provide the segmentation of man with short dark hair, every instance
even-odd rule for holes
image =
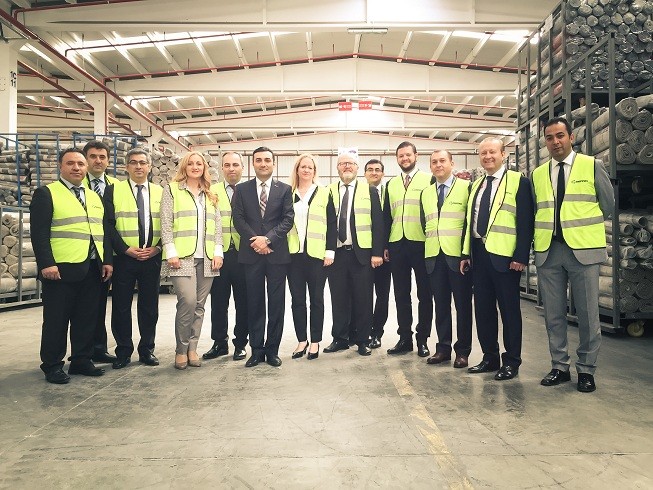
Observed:
[[[391,287],[391,271],[389,261],[384,259],[383,263],[374,269],[374,287],[376,298],[374,306],[371,333],[371,337],[369,347],[373,349],[381,347],[381,339],[384,333],[384,327],[387,321],[388,316],[390,285]],[[384,173],[384,165],[379,159],[370,159],[365,165],[365,178],[372,189],[376,190],[379,196],[382,211],[384,210],[385,202],[385,187],[383,183]]]
[[[607,259],[604,221],[613,213],[615,204],[614,190],[602,162],[572,150],[573,137],[569,122],[563,118],[553,118],[545,124],[544,137],[551,159],[534,170],[531,177],[536,206],[534,247],[540,293],[542,298],[553,369],[540,381],[543,386],[553,386],[570,380],[570,361],[567,342],[567,287],[569,283],[577,317],[580,341],[577,351],[576,369],[578,374],[577,390],[581,392],[593,392],[596,388],[594,377],[601,339],[598,300],[599,265]]]
[[[277,354],[282,336],[285,307],[285,292],[287,271],[290,260],[287,236],[293,225],[294,215],[291,186],[272,179],[275,163],[273,151],[266,147],[258,147],[251,156],[256,178],[238,185],[232,203],[232,214],[235,227],[241,238],[242,242],[239,252],[239,262],[245,265],[248,302],[248,324],[252,354],[246,363],[246,367],[253,367],[264,361],[273,366],[278,367],[283,363]],[[265,322],[266,284],[267,286],[267,340]]]
[[[77,149],[68,149],[61,153],[59,159],[60,180],[36,189],[30,206],[31,230],[31,239],[42,283],[43,321],[40,356],[42,361],[41,368],[48,383],[63,384],[70,382],[69,374],[79,374],[87,376],[101,376],[105,371],[92,363],[93,347],[93,334],[98,312],[98,301],[101,283],[109,280],[112,274],[112,252],[103,205],[99,196],[83,188],[82,183],[88,170],[84,156]],[[71,356],[68,375],[63,370],[69,324],[70,330]]]
[[[109,176],[106,172],[110,162],[110,149],[106,144],[100,141],[95,140],[87,143],[83,149],[83,153],[86,159],[88,167],[88,171],[83,182],[84,188],[95,191],[102,199],[109,185],[110,186],[120,181],[114,177]],[[108,294],[110,286],[110,281],[106,281],[101,284],[101,288],[98,308],[97,323],[95,327],[93,361],[100,363],[113,363],[116,359],[116,357],[108,353],[108,340],[105,319]]]
[[[203,359],[212,359],[229,354],[228,343],[229,339],[228,330],[228,308],[232,290],[236,313],[233,342],[234,346],[233,360],[243,360],[246,356],[245,347],[248,341],[247,294],[244,265],[238,262],[238,255],[241,244],[240,236],[234,226],[231,205],[237,184],[241,181],[243,169],[242,157],[239,153],[230,151],[223,154],[222,159],[222,169],[224,177],[224,181],[213,185],[211,189],[218,197],[219,207],[221,217],[224,260],[219,276],[214,278],[211,290],[211,337],[214,341],[213,347],[203,354]]]

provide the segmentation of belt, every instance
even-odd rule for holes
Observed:
[[[338,250],[345,250],[349,251],[353,250],[353,245],[343,245],[340,247],[338,247]]]

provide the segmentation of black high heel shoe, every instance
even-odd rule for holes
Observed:
[[[303,357],[306,353],[307,350],[309,346],[310,345],[308,341],[306,341],[306,345],[303,350],[299,351],[294,351],[292,354],[292,359],[295,359]]]
[[[319,342],[318,345],[318,350],[314,353],[308,352],[307,359],[310,360],[317,359],[319,356]]]

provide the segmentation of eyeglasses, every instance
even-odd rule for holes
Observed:
[[[149,162],[145,161],[137,161],[131,160],[127,163],[130,165],[135,166],[144,166],[142,167],[149,165]]]
[[[337,164],[340,167],[353,167],[358,165],[357,163],[353,162],[341,162]]]

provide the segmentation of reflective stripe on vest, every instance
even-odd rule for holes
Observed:
[[[104,260],[104,230],[103,225],[104,209],[101,199],[95,192],[85,191],[86,212],[73,192],[59,180],[47,185],[51,193],[53,205],[53,213],[51,225],[50,242],[54,260],[58,263],[80,263],[85,261],[89,254],[91,236],[100,259]]]
[[[370,187],[368,183],[357,182],[354,194],[352,216],[355,216],[355,227],[358,246],[364,249],[372,249],[372,232],[371,209]],[[339,205],[340,201],[339,194],[340,182],[338,181],[329,186],[337,213],[339,213]]]
[[[389,238],[389,242],[396,242],[405,237],[410,240],[417,241],[425,241],[424,231],[422,228],[420,218],[420,198],[422,191],[430,185],[432,176],[425,172],[418,170],[410,181],[407,190],[404,186],[403,174],[394,177],[388,183],[388,204],[390,207],[392,219],[392,223]]]
[[[516,225],[516,197],[520,182],[521,173],[511,170],[506,170],[499,184],[491,207],[487,234],[483,239],[487,251],[501,256],[512,257],[517,246]],[[482,177],[473,182],[467,209],[467,227],[462,255],[469,255],[471,246],[472,213],[477,192],[486,177]]]
[[[598,202],[595,185],[595,165],[594,158],[583,154],[576,154],[566,186],[560,214],[563,237],[568,246],[573,249],[593,249],[606,247],[605,229],[603,215]],[[555,216],[555,200],[553,186],[551,180],[551,171],[552,161],[534,169],[532,177],[536,201],[534,248],[535,252],[543,252],[549,249],[553,235]]]
[[[469,195],[469,181],[455,178],[453,183],[444,201],[439,216],[437,207],[438,197],[437,183],[429,186],[422,192],[421,203],[425,218],[425,258],[438,256],[441,249],[448,256],[461,257],[464,224]]]
[[[310,256],[322,260],[324,259],[326,250],[327,217],[326,213],[329,195],[329,189],[322,187],[317,187],[310,201],[308,212],[306,234],[306,244],[305,251]],[[287,237],[290,254],[298,253],[300,249],[300,244],[298,232],[294,223]]]
[[[231,206],[224,182],[220,182],[211,186],[211,191],[216,194],[218,198],[221,221],[223,244],[225,252],[228,249],[232,239],[236,250],[239,250],[240,242],[240,236],[233,225],[232,212]]]
[[[138,210],[135,197],[129,180],[124,180],[113,185],[113,200],[116,222],[115,226],[120,236],[128,247],[139,247],[138,216]],[[156,245],[160,240],[160,211],[163,187],[149,182],[148,192],[152,230],[151,244]]]
[[[198,214],[194,198],[191,192],[186,189],[180,189],[177,181],[169,184],[173,200],[173,240],[177,253],[180,258],[190,257],[195,254],[197,244]],[[208,259],[212,259],[215,246],[214,238],[215,234],[216,219],[216,209],[208,198],[205,198],[205,222],[204,226],[205,246],[205,255]]]

